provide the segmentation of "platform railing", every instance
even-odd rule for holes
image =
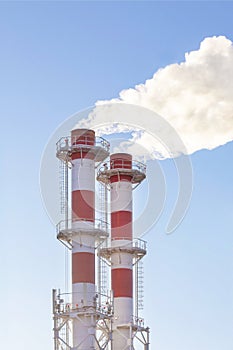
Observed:
[[[110,161],[104,162],[104,163],[98,170],[97,178],[101,173],[112,170],[135,170],[140,172],[144,174],[146,174],[146,166],[144,163],[134,160],[132,160],[132,164],[129,165],[129,161],[120,158],[116,158],[116,159]],[[116,169],[114,166],[115,162],[117,164]]]
[[[140,326],[138,327],[143,327],[145,326],[145,322],[143,318],[141,317],[136,316],[132,316],[132,319],[131,320],[133,325]]]
[[[138,248],[143,250],[147,250],[147,243],[146,241],[139,238],[136,238],[131,241],[130,242],[128,237],[115,237],[110,240],[113,241],[115,244],[118,240],[119,241],[121,242],[120,246],[130,247],[134,248]],[[126,241],[125,243],[121,243],[124,241]]]
[[[57,299],[55,301],[55,305],[54,305],[56,313],[62,314],[80,310],[84,308],[91,307],[95,309],[96,311],[109,316],[113,314],[113,307],[112,296],[110,292],[108,293],[110,294],[95,293],[93,297],[93,293],[87,293],[87,298],[89,299],[87,305],[85,305],[85,303],[81,298],[79,303],[73,303],[72,299],[79,299],[80,293],[61,293],[57,295]]]
[[[92,228],[99,230],[107,231],[110,229],[110,225],[106,221],[99,219],[95,219],[92,223],[90,220],[86,219],[82,219],[75,221],[71,219],[67,220],[62,220],[56,225],[56,229],[57,233],[58,234],[63,231],[70,230],[74,227],[75,224],[80,224],[80,228],[86,229],[89,230],[94,229]]]
[[[93,141],[87,136],[82,136],[81,140],[82,142],[81,144],[80,140],[80,136],[66,136],[68,137],[63,137],[59,139],[59,140],[56,144],[56,149],[57,153],[64,152],[71,152],[73,148],[81,147],[82,146],[89,147],[91,148],[92,146],[101,147],[105,149],[108,152],[110,148],[110,143],[105,139],[101,137],[95,137],[95,141],[93,146]]]

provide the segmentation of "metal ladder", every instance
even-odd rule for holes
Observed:
[[[143,262],[144,261],[140,260],[135,264],[135,316],[137,316],[138,318],[139,311],[143,310],[144,304],[144,271]]]
[[[107,225],[108,217],[108,200],[107,189],[105,185],[101,183],[98,183],[98,201],[99,219],[103,221],[103,225],[102,230],[103,228],[106,232],[108,229]],[[106,295],[108,290],[108,268],[107,264],[104,259],[99,256],[98,257],[98,290],[101,296],[101,294],[102,294]],[[104,247],[107,247],[107,238],[101,245],[99,248],[100,249]]]
[[[64,216],[64,218],[67,222],[68,220],[68,185],[69,187],[68,180],[68,162],[61,160],[60,159],[59,166],[59,182],[60,202],[60,211]]]

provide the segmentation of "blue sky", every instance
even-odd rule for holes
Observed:
[[[122,2],[0,2],[0,106],[2,126],[2,158],[1,191],[2,195],[1,264],[1,297],[2,303],[1,342],[3,348],[32,349],[52,349],[51,288],[64,286],[64,250],[55,238],[55,229],[46,214],[40,197],[39,176],[41,156],[48,139],[58,125],[75,112],[93,105],[96,100],[114,98],[124,88],[133,87],[151,77],[157,69],[184,59],[184,53],[198,48],[201,41],[206,37],[216,35],[225,35],[233,41],[232,24],[233,2],[178,2],[174,1]],[[177,194],[177,180],[172,160],[160,162],[166,176],[167,190],[167,199],[163,213],[157,224],[146,237],[149,247],[145,263],[145,305],[144,316],[151,329],[151,349],[166,350],[220,350],[231,350],[233,345],[232,331],[233,321],[232,239],[233,216],[232,152],[233,144],[229,143],[212,151],[200,151],[191,156],[194,175],[194,187],[192,199],[187,215],[177,230],[170,237],[164,233]],[[140,189],[134,200],[140,199]]]

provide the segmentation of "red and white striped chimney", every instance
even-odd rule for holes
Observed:
[[[110,176],[111,190],[111,244],[112,250],[111,261],[112,265],[111,270],[111,280],[114,299],[113,343],[113,350],[126,350],[130,349],[130,329],[129,325],[132,320],[133,310],[133,256],[129,249],[132,247],[132,166],[132,156],[124,153],[119,153],[110,155],[110,167],[112,171]]]
[[[87,232],[94,229],[95,213],[95,164],[94,155],[90,147],[95,145],[95,132],[92,130],[82,129],[72,130],[71,136],[72,156],[72,230],[77,233],[75,237],[73,234],[72,249],[72,305],[80,308],[93,306],[93,302],[95,295],[95,236]],[[73,322],[73,346],[83,350],[94,349],[94,337],[90,337],[91,333],[95,334],[95,319],[80,314]]]

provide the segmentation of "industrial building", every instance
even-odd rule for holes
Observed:
[[[95,135],[94,130],[82,129],[71,130],[71,135],[60,139],[57,143],[57,155],[62,170],[61,197],[64,219],[57,226],[57,238],[65,245],[71,256],[71,289],[68,293],[53,289],[54,350],[128,350],[149,349],[149,330],[140,314],[142,307],[143,280],[142,259],[146,253],[146,241],[139,239],[135,239],[133,233],[133,215],[132,210],[133,190],[146,178],[146,165],[133,160],[131,154],[121,153],[110,154],[110,145],[108,141]]]

